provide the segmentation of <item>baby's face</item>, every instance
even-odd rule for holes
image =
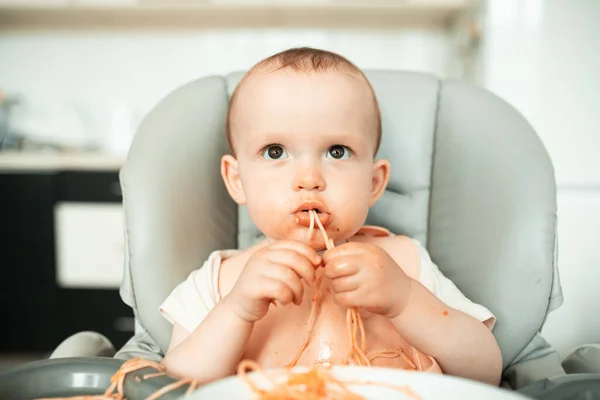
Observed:
[[[274,240],[291,239],[307,243],[316,249],[324,248],[324,243],[317,229],[311,240],[307,240],[308,209],[317,209],[329,235],[336,242],[349,238],[364,224],[369,208],[383,192],[389,176],[389,166],[386,160],[374,161],[376,145],[376,110],[366,84],[358,78],[347,74],[334,73],[306,75],[288,71],[281,71],[273,73],[257,73],[245,82],[238,98],[231,124],[234,145],[237,159],[225,157],[223,163],[223,174],[230,193],[239,204],[246,204],[255,224],[267,237]]]

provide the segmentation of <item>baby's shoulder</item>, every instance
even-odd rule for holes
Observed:
[[[404,271],[408,275],[412,278],[418,280],[420,268],[420,257],[416,241],[409,237],[404,235],[395,235],[383,227],[371,226],[365,226],[354,235],[349,241],[354,242],[367,243],[375,245],[383,249]]]

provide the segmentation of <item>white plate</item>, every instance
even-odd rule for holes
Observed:
[[[379,383],[401,387],[406,386],[419,397],[414,397],[392,388],[374,385],[351,385],[349,389],[369,400],[397,399],[402,400],[441,400],[445,399],[476,400],[526,400],[527,398],[507,390],[464,379],[448,376],[418,372],[412,372],[396,369],[369,367],[336,367],[331,370],[336,378],[343,381],[355,381]],[[188,400],[221,399],[251,400],[257,397],[243,380],[235,376],[211,383],[199,389],[185,399]],[[261,385],[262,381],[255,374],[249,374],[260,387],[269,387]]]

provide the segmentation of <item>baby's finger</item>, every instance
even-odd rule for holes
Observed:
[[[358,299],[357,291],[348,291],[346,292],[338,293],[334,293],[333,298],[336,303],[341,306],[346,308],[359,307],[360,305]]]
[[[356,260],[351,257],[338,257],[324,264],[325,270],[325,276],[331,279],[335,279],[353,275],[359,271],[359,265]]]
[[[261,283],[261,291],[264,297],[278,302],[283,305],[289,304],[295,301],[295,296],[291,289],[286,284],[279,280],[265,277],[265,279]]]
[[[332,280],[332,287],[335,293],[340,293],[349,292],[358,289],[360,285],[360,280],[356,274],[354,275],[346,276]]]
[[[293,296],[293,302],[298,305],[301,304],[304,292],[304,287],[298,275],[291,269],[286,266],[275,263],[271,263],[265,270],[267,277],[280,282],[289,288]]]
[[[316,251],[309,246],[303,243],[295,241],[287,240],[283,240],[277,242],[270,246],[271,249],[285,249],[292,250],[302,255],[307,259],[315,266],[319,266],[322,261],[321,257],[318,255]]]
[[[323,263],[327,263],[332,261],[340,257],[345,257],[350,256],[355,257],[359,255],[364,252],[363,245],[362,243],[349,242],[351,243],[346,243],[324,252],[322,257],[323,259]]]
[[[305,280],[308,284],[312,286],[315,280],[315,269],[312,263],[302,255],[293,250],[285,249],[278,249],[276,250],[272,250],[269,254],[269,261],[273,263],[285,266],[296,273],[301,278]]]

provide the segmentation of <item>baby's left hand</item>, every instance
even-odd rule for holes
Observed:
[[[332,280],[332,287],[334,291],[334,300],[340,305],[348,308],[359,307],[369,312],[391,318],[398,316],[403,310],[408,302],[411,284],[410,279],[388,254],[384,250],[377,246],[365,243],[350,242],[339,246],[327,251],[323,254],[323,265],[325,269],[325,275]]]

